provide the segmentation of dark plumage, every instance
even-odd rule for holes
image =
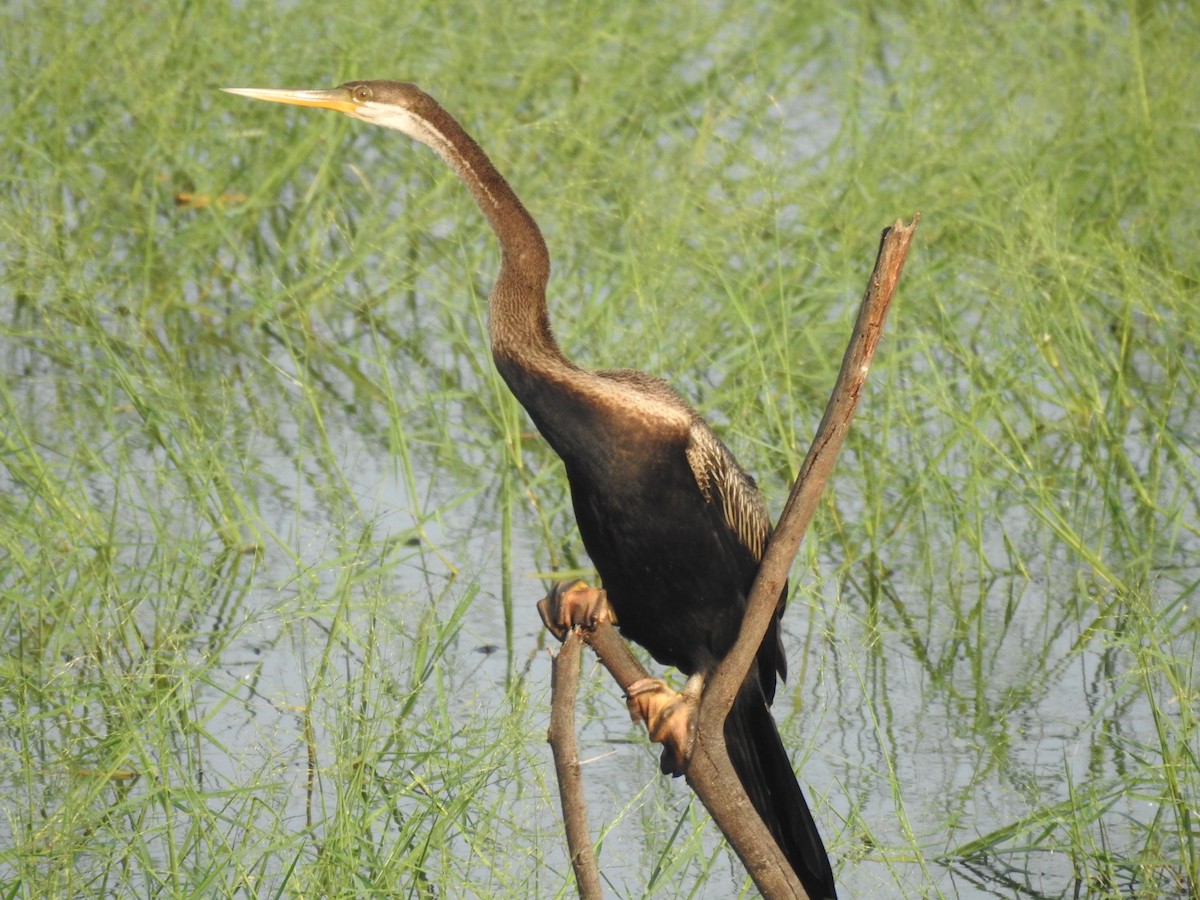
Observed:
[[[711,672],[736,641],[751,587],[769,534],[769,522],[758,488],[699,416],[663,381],[633,371],[599,372],[594,377],[612,381],[613,403],[564,397],[565,389],[548,390],[498,358],[499,369],[566,467],[576,518],[587,550],[600,575],[623,634],[646,648],[657,660],[689,674]],[[832,869],[770,710],[778,676],[786,677],[786,661],[778,631],[786,596],[781,596],[775,617],[725,724],[725,737],[731,760],[744,788],[812,898],[836,897]]]
[[[544,294],[551,266],[539,227],[478,145],[441,106],[414,85],[397,82],[351,82],[329,91],[234,91],[261,99],[335,109],[359,119],[399,130],[433,148],[462,178],[494,230],[502,251],[501,268],[489,302],[489,329],[495,365],[565,466],[579,529],[625,635],[645,647],[657,660],[689,674],[708,674],[729,650],[738,635],[749,592],[771,528],[758,488],[696,412],[662,380],[631,370],[587,372],[563,356],[551,333]],[[781,595],[775,618],[726,723],[725,732],[734,770],[812,898],[835,897],[830,864],[769,709],[778,677],[787,674],[778,625],[786,597]]]

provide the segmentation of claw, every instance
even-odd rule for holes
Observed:
[[[630,686],[627,696],[627,706],[634,721],[645,721],[650,738],[664,747],[660,761],[662,773],[677,776],[683,774],[690,757],[695,736],[698,709],[704,681],[702,676],[697,674],[688,679],[682,692],[677,692],[661,680],[648,678],[639,680]]]
[[[600,621],[615,621],[603,589],[592,588],[581,580],[559,582],[553,587],[550,593],[537,604],[538,611],[547,629],[561,641],[565,639],[569,631],[575,627],[594,628]]]

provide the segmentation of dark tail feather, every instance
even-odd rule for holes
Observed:
[[[732,764],[750,800],[769,828],[805,889],[813,900],[835,900],[836,894],[830,862],[769,709],[755,681],[750,680],[739,694],[726,721],[725,737]]]

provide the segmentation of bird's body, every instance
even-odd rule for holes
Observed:
[[[748,594],[770,527],[756,486],[698,415],[666,383],[634,371],[592,372],[598,396],[566,400],[575,414],[563,416],[565,390],[546,391],[500,361],[500,370],[549,443],[564,461],[576,517],[584,544],[601,577],[623,633],[648,650],[657,660],[689,675],[714,669],[737,638]],[[764,690],[773,695],[777,668],[774,659],[761,674]],[[739,534],[729,525],[728,510],[739,509],[745,533]],[[764,644],[773,650],[778,644],[776,619]]]
[[[235,90],[259,99],[336,109],[355,117],[401,131],[433,148],[462,177],[497,235],[502,251],[501,269],[489,302],[489,329],[495,366],[546,440],[564,462],[579,530],[624,634],[647,649],[657,660],[690,675],[706,675],[720,662],[737,638],[747,600],[771,527],[758,488],[698,414],[662,380],[632,370],[584,371],[565,357],[552,336],[544,297],[550,269],[548,252],[537,224],[479,146],[444,109],[420,89],[402,82],[350,82],[330,91]],[[813,899],[836,896],[829,862],[769,710],[778,677],[786,674],[778,627],[785,597],[781,597],[774,619],[726,723],[725,734],[733,765],[749,796]]]
[[[497,359],[499,369],[544,436],[565,463],[577,523],[623,634],[647,649],[656,660],[690,675],[708,675],[724,657],[738,637],[748,597],[771,528],[758,488],[699,416],[666,383],[636,371],[589,372],[604,399],[571,397],[564,402],[576,415],[565,415],[563,391],[548,391]],[[743,787],[812,898],[836,898],[830,863],[769,709],[778,676],[786,676],[786,662],[779,636],[783,598],[725,724],[726,746]]]

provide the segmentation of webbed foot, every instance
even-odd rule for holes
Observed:
[[[601,621],[615,621],[608,603],[606,593],[601,589],[591,587],[581,580],[558,582],[548,595],[536,604],[546,628],[562,642],[572,628],[577,626],[592,628]]]
[[[660,761],[662,773],[678,776],[684,773],[694,741],[698,709],[704,682],[703,676],[697,674],[690,677],[681,692],[676,692],[662,680],[646,678],[632,684],[627,695],[627,706],[633,719],[645,722],[650,738],[664,747]]]

